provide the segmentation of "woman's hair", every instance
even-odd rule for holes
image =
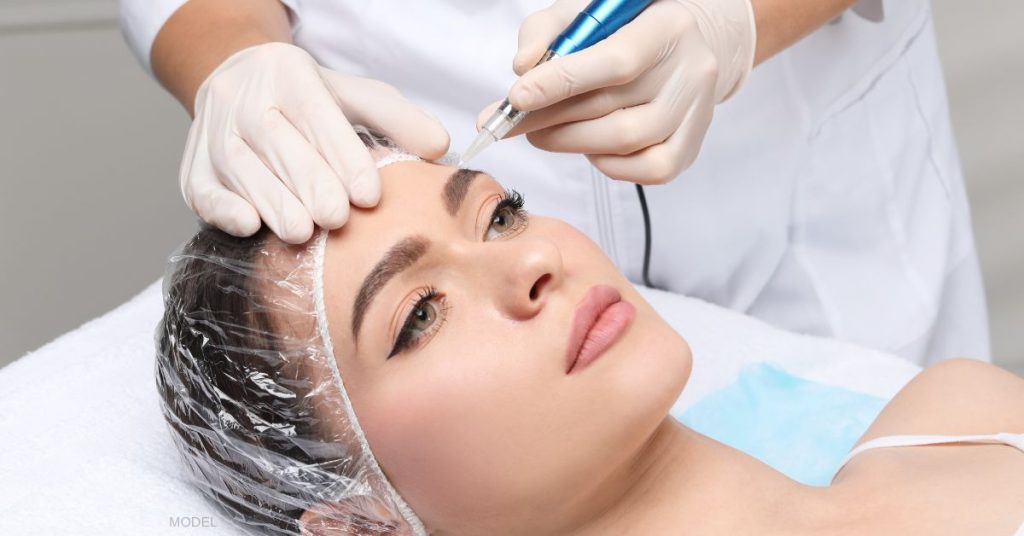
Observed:
[[[268,534],[299,534],[298,519],[307,508],[341,491],[350,495],[374,497],[363,481],[347,473],[360,455],[352,445],[323,432],[331,424],[320,410],[329,396],[318,382],[309,380],[313,368],[324,364],[309,357],[318,338],[310,297],[316,284],[310,264],[313,245],[285,245],[264,227],[252,237],[238,238],[204,225],[171,259],[164,285],[164,315],[158,327],[156,378],[164,415],[192,479],[203,494],[222,507],[226,515],[250,531]],[[388,534],[396,529],[396,524],[353,514],[348,529],[354,534]],[[359,126],[357,132],[368,149],[395,149],[390,139]]]

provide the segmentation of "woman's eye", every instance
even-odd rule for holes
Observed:
[[[424,331],[429,328],[436,318],[438,313],[434,302],[427,302],[417,306],[413,311],[411,318],[410,328],[415,330]]]
[[[514,211],[511,207],[500,207],[498,211],[494,215],[490,223],[490,228],[500,234],[506,232],[514,226],[516,215]]]
[[[416,303],[404,321],[388,358],[423,343],[425,339],[436,333],[444,319],[447,310],[444,298],[434,288],[429,288],[421,293]]]
[[[520,229],[526,224],[527,216],[524,206],[525,202],[521,194],[513,190],[505,192],[496,205],[492,213],[484,240],[492,240]]]

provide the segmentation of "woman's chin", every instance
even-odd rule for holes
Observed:
[[[644,312],[638,311],[637,321],[633,328],[614,350],[617,355],[611,356],[615,362],[606,367],[606,392],[621,405],[616,411],[624,413],[623,417],[653,424],[661,421],[678,399],[688,380],[692,369],[692,355],[688,343],[651,309]]]

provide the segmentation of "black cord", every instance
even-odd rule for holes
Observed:
[[[649,288],[655,288],[649,278],[649,269],[651,249],[651,230],[650,219],[644,191],[642,185],[636,184],[636,190],[638,195],[643,217],[645,237],[642,273],[642,280],[645,286]]]

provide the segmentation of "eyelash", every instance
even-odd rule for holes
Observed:
[[[395,343],[388,357],[389,359],[397,354],[420,345],[440,329],[446,321],[450,307],[447,302],[434,287],[427,287],[419,292],[418,298],[408,314]],[[412,334],[412,326],[415,322],[414,313],[423,306],[441,296],[441,306],[437,312],[438,318],[427,331],[419,335]]]
[[[451,307],[440,293],[434,287],[430,286],[420,291],[417,300],[407,315],[397,338],[389,355],[388,359],[407,350],[418,347],[439,331],[446,322]],[[501,196],[496,204],[488,221],[488,230],[496,216],[504,209],[511,208],[517,219],[511,228],[498,237],[513,235],[523,229],[527,223],[524,197],[514,189],[507,189]],[[411,329],[415,321],[414,314],[422,307],[437,298],[441,298],[436,320],[428,330],[419,335],[414,335]]]
[[[510,209],[515,218],[515,220],[510,228],[494,237],[494,239],[512,236],[522,231],[526,226],[528,222],[528,213],[524,208],[525,202],[524,197],[520,193],[513,189],[508,189],[503,192],[495,206],[488,220],[488,224],[484,233],[483,239],[487,240],[488,233],[496,217],[505,209]]]
[[[525,199],[519,192],[513,189],[506,189],[501,195],[492,213],[491,218],[497,215],[502,208],[512,208],[517,215],[524,213]]]

